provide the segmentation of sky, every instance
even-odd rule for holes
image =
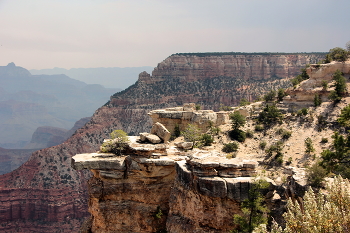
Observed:
[[[345,47],[346,42],[350,41],[350,0],[344,0],[152,0],[5,0],[0,0],[0,67],[12,62],[27,69],[47,69],[57,67],[68,69],[73,68],[157,66],[157,64],[172,54],[186,52],[326,52],[335,47]]]

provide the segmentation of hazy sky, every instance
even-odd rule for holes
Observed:
[[[186,52],[300,52],[326,51],[334,47],[344,47],[346,42],[350,40],[350,0],[179,0],[127,0],[123,1],[113,0],[0,0],[0,67],[12,62],[27,69],[38,69],[58,67],[65,68],[155,66],[173,53]]]

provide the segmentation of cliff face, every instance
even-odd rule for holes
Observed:
[[[151,77],[144,73],[140,75],[139,80],[129,88],[112,96],[109,104],[97,110],[88,124],[81,128],[69,139],[60,145],[35,152],[26,163],[13,172],[0,176],[0,199],[2,203],[0,213],[0,231],[25,232],[33,231],[38,232],[77,232],[85,216],[89,215],[87,211],[87,192],[86,179],[91,176],[87,173],[73,171],[70,167],[70,157],[76,154],[96,151],[104,138],[108,138],[110,131],[117,129],[123,129],[132,135],[150,129],[151,121],[147,114],[150,110],[173,106],[178,106],[188,102],[196,102],[209,109],[218,109],[221,104],[232,106],[237,103],[243,97],[250,99],[276,87],[285,87],[289,85],[289,81],[285,78],[295,76],[306,63],[311,63],[323,58],[324,54],[296,54],[282,55],[248,55],[239,57],[233,54],[231,59],[222,60],[223,56],[210,56],[204,58],[192,55],[174,55],[169,57],[157,67]],[[240,73],[229,76],[228,67],[240,67]],[[124,188],[130,188],[134,192],[138,192],[137,187],[131,188],[126,184],[118,184]],[[262,67],[276,67],[266,74],[267,68],[262,69]],[[187,67],[179,71],[173,67]],[[280,76],[283,72],[289,76]],[[234,64],[244,64],[242,67]],[[234,61],[228,64],[227,60]],[[217,65],[223,63],[224,67]],[[222,71],[225,76],[220,76]],[[249,73],[255,76],[249,77]],[[89,193],[95,193],[92,189]],[[254,67],[259,64],[259,68]]]
[[[320,95],[323,102],[330,100],[328,98],[330,91],[335,89],[329,84],[333,81],[333,75],[337,70],[341,71],[346,79],[349,80],[350,74],[350,60],[343,62],[338,62],[334,61],[330,63],[326,64],[318,64],[310,65],[306,70],[310,78],[300,83],[296,88],[287,90],[288,96],[284,98],[283,102],[290,105],[295,107],[300,106],[312,106],[316,94]],[[322,82],[328,83],[328,88],[324,89],[322,86]]]
[[[230,106],[237,105],[242,97],[251,100],[264,94],[272,89],[285,88],[290,86],[289,78],[295,77],[306,64],[316,62],[320,60],[324,57],[324,53],[284,54],[238,54],[216,55],[184,54],[172,55],[159,64],[150,75],[145,72],[141,73],[138,81],[127,89],[112,96],[108,106],[118,108],[122,113],[127,109],[146,109],[148,110],[180,105],[191,102],[200,104],[203,108],[217,111],[221,105]],[[150,127],[148,119],[145,114],[143,118],[137,118],[137,122],[142,121],[142,128],[132,128],[131,133],[136,134],[146,127],[147,129]],[[132,125],[135,121],[131,118],[125,120]]]

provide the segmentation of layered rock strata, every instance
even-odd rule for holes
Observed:
[[[314,103],[314,98],[317,93],[323,102],[330,100],[328,97],[331,90],[334,90],[330,84],[333,80],[334,73],[338,70],[342,72],[345,78],[349,81],[350,75],[350,62],[349,60],[345,62],[333,62],[326,64],[314,64],[309,66],[306,70],[310,78],[300,83],[300,85],[296,88],[290,88],[287,92],[288,96],[284,97],[283,102],[285,104],[296,107],[296,108],[312,106]],[[322,86],[323,81],[327,83],[329,87],[325,90]]]
[[[229,122],[229,113],[223,111],[219,112],[215,112],[212,110],[196,110],[193,108],[187,108],[185,103],[184,107],[179,107],[162,109],[150,111],[148,114],[152,119],[153,122],[160,123],[167,129],[172,133],[177,125],[182,132],[189,124],[196,125],[202,132],[206,132],[209,126],[217,126],[225,124]]]
[[[233,228],[232,219],[233,214],[239,213],[240,202],[247,197],[248,191],[253,178],[251,176],[255,175],[256,161],[243,161],[236,159],[228,159],[216,152],[212,152],[196,150],[190,157],[183,155],[174,155],[171,148],[167,148],[164,155],[154,159],[152,155],[158,155],[158,151],[154,150],[150,155],[147,151],[142,155],[133,153],[123,156],[117,157],[110,154],[78,154],[72,158],[72,167],[77,170],[90,169],[94,175],[89,182],[89,211],[91,215],[91,232],[154,232],[166,229],[169,232],[222,232]],[[138,149],[146,144],[136,145],[137,137],[131,144]]]

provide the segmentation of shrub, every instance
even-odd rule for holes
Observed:
[[[221,104],[220,108],[218,108],[222,111],[232,111],[233,109],[233,108],[229,106],[225,106]]]
[[[277,122],[282,120],[282,114],[278,108],[274,105],[266,105],[266,106],[261,113],[260,111],[258,118],[258,121],[266,125],[270,125]]]
[[[254,134],[255,133],[251,130],[247,130],[246,133],[246,137],[249,138],[253,138]]]
[[[222,151],[226,153],[236,152],[238,149],[238,143],[234,142],[230,143],[224,144]]]
[[[305,146],[305,153],[310,153],[315,151],[314,146],[313,148],[313,143],[311,139],[312,138],[307,137],[304,142]]]
[[[243,201],[241,205],[241,209],[242,213],[234,215],[234,222],[237,226],[238,224],[238,228],[231,232],[252,232],[255,228],[261,224],[267,224],[267,214],[269,211],[264,201],[264,197],[260,191],[268,188],[270,184],[267,181],[260,179],[254,181],[249,190],[248,198]]]
[[[337,102],[339,102],[346,92],[346,80],[344,76],[343,76],[341,71],[337,70],[333,75],[333,80],[335,80],[335,90],[330,93],[329,98],[334,101]]]
[[[196,104],[195,107],[196,111],[201,110],[201,105],[200,104]]]
[[[200,131],[198,127],[192,124],[188,124],[187,128],[183,131],[181,133],[182,136],[184,136],[185,141],[192,142],[193,142],[194,147],[199,146],[198,143],[201,139],[201,135]]]
[[[327,176],[328,172],[321,166],[320,166],[318,162],[317,162],[307,169],[306,175],[309,186],[310,185],[317,188],[321,187],[325,177]]]
[[[350,178],[350,157],[348,152],[350,151],[350,135],[349,135],[345,138],[337,132],[336,131],[332,137],[334,139],[331,148],[331,150],[329,149],[324,150],[321,154],[321,160],[320,165],[325,168],[328,172],[333,172],[333,173],[341,175],[347,178]]]
[[[264,95],[263,97],[264,101],[269,102],[269,101],[273,101],[274,100],[276,95],[276,91],[275,90],[271,90],[271,91]]]
[[[239,142],[244,142],[246,138],[246,133],[244,131],[237,129],[229,131],[229,135],[232,140],[235,140]]]
[[[314,99],[314,106],[317,107],[321,105],[322,101],[319,94],[315,94]]]
[[[207,134],[203,134],[201,137],[201,141],[204,147],[205,146],[211,146],[211,145],[214,141],[213,137],[211,135]]]
[[[247,99],[243,98],[240,100],[240,104],[238,105],[243,106],[245,106],[250,104],[250,103]]]
[[[321,141],[321,143],[328,143],[328,138],[322,138]]]
[[[297,116],[306,116],[308,113],[308,109],[307,108],[303,108],[297,111]]]
[[[246,123],[246,119],[245,116],[244,116],[237,111],[238,112],[235,112],[229,115],[229,117],[232,122],[232,129],[235,130],[239,129],[242,126]]]
[[[174,130],[173,134],[176,139],[178,137],[182,135],[181,134],[180,128],[178,124],[175,124]]]
[[[289,139],[291,136],[292,132],[287,130],[284,130],[282,134],[281,133],[282,139]]]
[[[322,84],[323,90],[327,90],[328,86],[328,82],[324,80],[323,79],[321,86]]]
[[[121,155],[122,152],[126,147],[129,140],[127,134],[127,133],[122,130],[115,130],[110,134],[111,140],[103,143],[101,146],[100,151],[103,153],[113,153],[117,155]]]
[[[296,77],[291,80],[292,83],[294,88],[301,82],[310,78],[306,71],[306,68],[302,68],[301,70],[301,74],[300,74]]]
[[[337,61],[342,62],[346,61],[349,56],[349,52],[348,51],[344,49],[339,47],[336,47],[332,49],[331,48],[328,54],[326,56],[325,63],[330,63],[332,61]]]
[[[350,125],[350,104],[348,105],[341,110],[341,113],[338,119],[337,120],[342,126],[349,127]]]
[[[285,229],[282,230],[274,220],[270,232],[279,233],[290,233],[303,232],[307,233],[320,232],[349,232],[350,226],[350,184],[349,180],[339,177],[335,177],[333,182],[327,182],[325,194],[320,192],[316,193],[310,188],[304,195],[302,203],[296,201],[292,199],[289,199],[287,205],[287,212],[283,215],[285,222]],[[264,233],[268,232],[264,226],[260,226],[257,232]]]
[[[255,131],[260,132],[264,130],[264,126],[262,125],[256,125],[255,127]]]
[[[278,101],[282,101],[285,96],[287,96],[287,92],[286,94],[285,89],[281,88],[279,90],[278,88],[277,97]]]
[[[264,150],[267,144],[266,141],[262,141],[261,143],[260,141],[259,148],[263,150],[263,148]]]

